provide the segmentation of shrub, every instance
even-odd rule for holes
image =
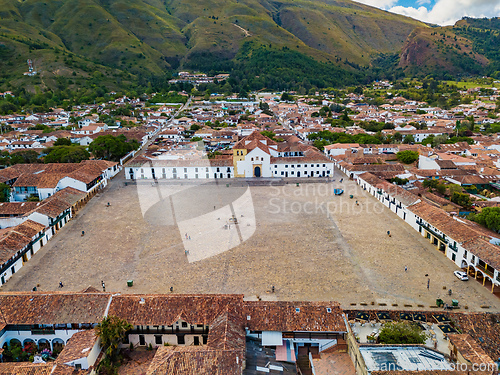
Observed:
[[[418,160],[419,156],[418,152],[409,150],[405,150],[403,151],[399,151],[396,155],[398,160],[405,164],[410,164]]]
[[[398,322],[393,323],[388,323],[384,325],[380,332],[379,337],[379,342],[385,344],[424,344],[427,338],[426,333],[422,331],[420,327],[416,323]]]

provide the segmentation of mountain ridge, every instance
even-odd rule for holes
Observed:
[[[395,53],[402,47],[406,38],[415,27],[428,27],[421,22],[348,0],[199,0],[49,0],[0,0],[0,44],[10,57],[1,63],[4,71],[1,81],[20,82],[28,57],[34,61],[46,81],[56,80],[59,75],[69,78],[89,76],[98,70],[112,82],[118,78],[129,80],[138,75],[161,75],[185,66],[195,69],[200,55],[211,56],[222,61],[232,61],[237,57],[244,43],[251,42],[255,46],[270,46],[278,49],[287,48],[324,63],[331,62],[350,70],[353,65],[368,66],[372,58],[379,53]],[[68,65],[67,60],[75,61]]]

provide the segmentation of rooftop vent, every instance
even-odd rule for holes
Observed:
[[[247,320],[250,320],[251,318],[251,316],[249,315],[247,315]]]
[[[298,314],[300,312],[300,308],[295,308],[295,310]]]

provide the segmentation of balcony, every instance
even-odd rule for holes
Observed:
[[[417,223],[418,224],[422,227],[428,232],[441,241],[446,244],[448,243],[448,242],[445,235],[443,235],[439,234],[432,229],[421,220],[418,220]]]
[[[488,267],[488,268],[478,265],[476,265],[476,269],[488,275],[492,278],[494,277],[494,269],[492,267]]]
[[[55,330],[51,328],[46,328],[42,329],[32,329],[31,332],[32,335],[53,335],[55,334]]]

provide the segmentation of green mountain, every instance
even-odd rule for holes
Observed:
[[[398,64],[400,69],[411,75],[421,76],[432,75],[442,78],[457,76],[480,75],[487,75],[500,78],[500,18],[482,19],[464,18],[453,26],[430,28],[417,28],[409,36],[402,50]]]
[[[19,84],[53,86],[62,77],[77,84],[82,80],[93,80],[111,84],[131,82],[139,76],[159,76],[178,68],[213,68],[224,71],[233,63],[242,63],[252,56],[252,51],[261,48],[276,51],[287,51],[286,56],[301,56],[325,64],[330,62],[352,71],[352,67],[368,66],[372,58],[379,54],[393,54],[400,51],[409,35],[417,28],[425,30],[430,28],[420,22],[348,0],[102,0],[0,0],[0,86]],[[33,60],[36,70],[41,73],[36,77],[22,76],[27,69],[26,59]]]

